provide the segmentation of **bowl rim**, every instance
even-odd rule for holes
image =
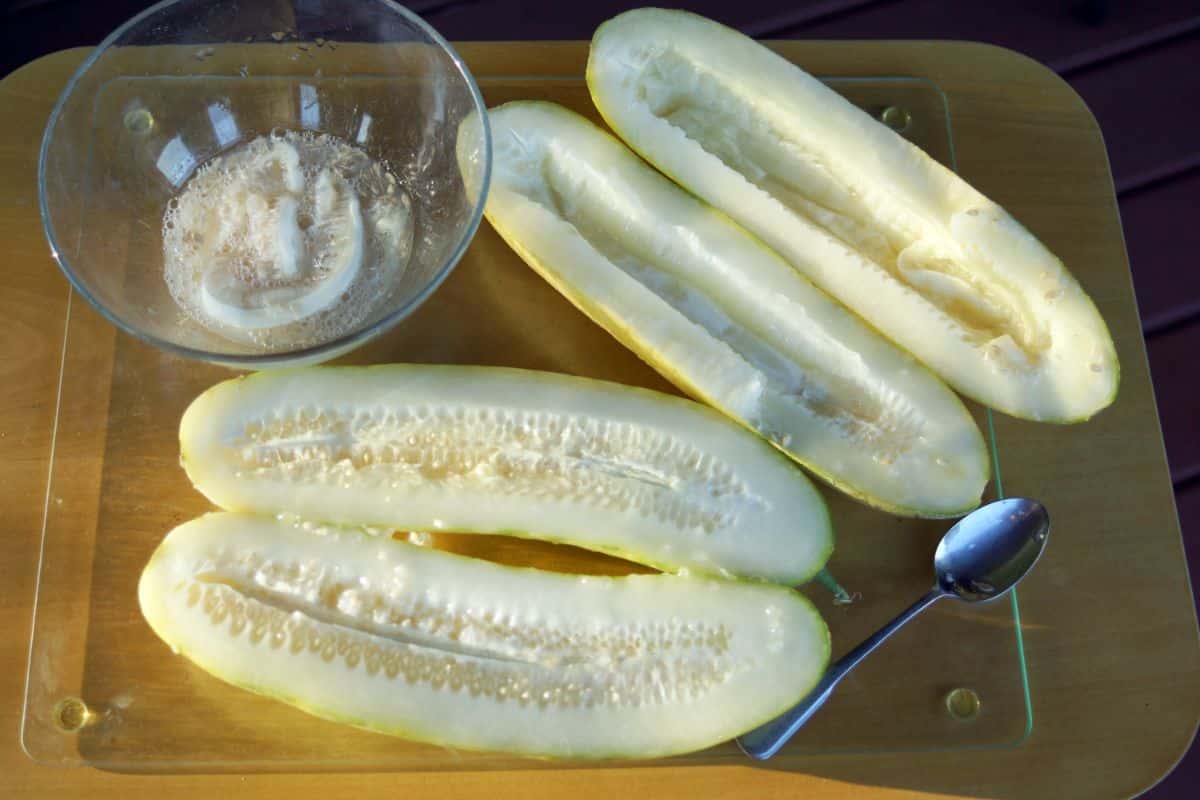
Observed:
[[[466,83],[475,107],[474,113],[481,117],[484,144],[483,166],[478,195],[469,219],[452,251],[428,282],[410,299],[372,324],[319,344],[279,352],[261,353],[230,353],[201,349],[175,343],[140,329],[122,319],[89,291],[63,256],[48,207],[46,173],[50,143],[68,100],[83,77],[99,59],[124,34],[147,18],[169,7],[189,0],[162,0],[130,18],[106,37],[69,77],[49,116],[39,148],[37,179],[39,209],[43,230],[55,262],[68,281],[71,289],[82,297],[106,320],[125,333],[174,355],[237,368],[254,368],[319,362],[349,352],[399,323],[418,309],[443,283],[464,255],[480,225],[490,187],[493,162],[493,143],[487,106],[477,82],[461,56],[441,34],[422,18],[395,0],[374,0],[398,14],[444,51]]]

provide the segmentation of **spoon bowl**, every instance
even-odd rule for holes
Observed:
[[[965,517],[945,534],[935,551],[934,562],[937,586],[947,594],[968,602],[987,602],[998,598],[1011,589],[1034,565],[1042,553],[1049,531],[1049,516],[1042,504],[1023,498],[1008,498],[988,504]]]

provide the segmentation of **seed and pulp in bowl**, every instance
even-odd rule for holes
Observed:
[[[191,318],[221,335],[265,349],[294,349],[334,339],[355,329],[381,303],[406,266],[413,247],[412,201],[393,173],[368,154],[333,135],[282,130],[240,144],[202,166],[168,205],[163,219],[164,271],[172,296]]]

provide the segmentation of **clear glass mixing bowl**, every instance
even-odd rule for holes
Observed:
[[[468,140],[461,144],[471,177],[464,181],[455,152],[461,122],[475,114],[486,120],[486,108],[474,79],[448,43],[418,17],[390,0],[295,0],[279,2],[224,0],[167,0],[132,19],[107,38],[72,77],[52,113],[42,143],[39,166],[39,197],[44,228],[55,258],[76,291],[119,328],[174,354],[247,368],[323,361],[357,346],[408,316],[439,286],[462,255],[479,223],[490,177],[491,142],[487,124],[463,126]],[[315,130],[340,137],[387,166],[412,201],[413,255],[360,324],[331,338],[295,348],[239,344],[209,330],[184,313],[171,295],[164,277],[163,216],[168,204],[202,163],[240,143],[279,130]]]

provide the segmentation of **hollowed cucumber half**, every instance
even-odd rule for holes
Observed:
[[[832,531],[824,501],[803,473],[765,442],[706,407],[685,399],[621,385],[551,373],[488,367],[391,365],[372,367],[329,367],[264,372],[218,384],[193,401],[179,425],[182,462],[194,485],[220,507],[235,511],[293,514],[307,519],[417,531],[502,534],[544,539],[610,553],[667,570],[687,569],[798,584],[820,570],[832,552]]]
[[[574,576],[503,566],[414,546],[359,529],[294,525],[269,517],[216,512],[184,524],[166,537],[142,574],[138,591],[142,612],[153,630],[172,648],[221,680],[283,701],[318,716],[381,732],[454,747],[569,758],[658,757],[711,746],[771,718],[802,698],[822,674],[830,652],[829,632],[817,612],[799,593],[773,585],[663,574],[608,578]]]
[[[871,504],[896,513],[935,517],[959,514],[976,506],[990,472],[984,438],[959,399],[934,375],[811,284],[753,236],[643,163],[621,143],[576,113],[549,103],[515,102],[489,112],[495,145],[493,178],[485,213],[494,227],[524,260],[591,318],[681,388],[763,436],[828,482]]]
[[[684,12],[644,9],[625,13],[600,26],[592,42],[587,77],[594,103],[616,133],[660,170],[758,235],[798,270],[935,371],[960,392],[1008,414],[1036,420],[1070,422],[1086,419],[1113,402],[1120,371],[1111,337],[1094,304],[1058,258],[1004,210],[912,144],[791,63],[746,36],[704,18]]]

